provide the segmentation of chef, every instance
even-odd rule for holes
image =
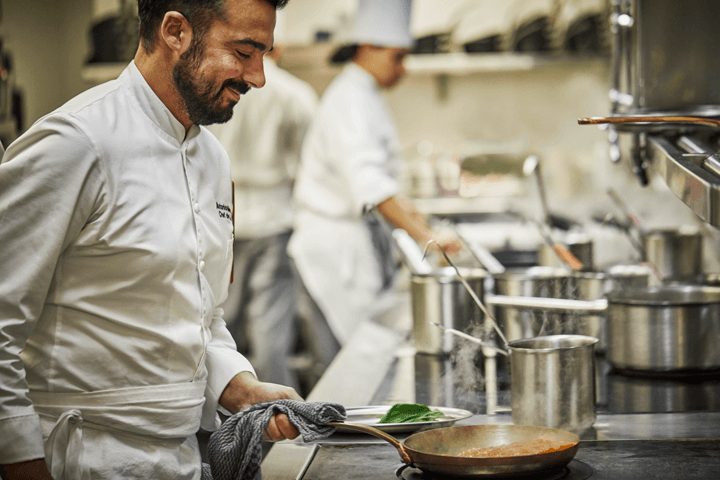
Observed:
[[[360,323],[380,318],[395,307],[398,299],[394,287],[396,264],[392,256],[390,232],[386,221],[405,230],[423,245],[433,238],[449,253],[457,252],[461,245],[455,237],[439,234],[431,229],[421,214],[399,197],[401,190],[399,179],[402,162],[397,131],[381,91],[396,85],[405,73],[403,60],[414,43],[409,30],[411,0],[360,0],[349,47],[340,51],[350,52],[351,61],[326,89],[303,146],[301,165],[296,183],[295,196],[298,212],[289,250],[305,286],[320,308],[340,345],[345,343]]]
[[[292,388],[257,381],[250,363],[238,353],[217,306],[226,298],[231,271],[233,238],[231,181],[228,156],[214,137],[201,125],[228,120],[242,92],[264,86],[263,55],[272,48],[276,9],[286,2],[282,0],[138,0],[142,40],[135,57],[118,79],[89,90],[42,118],[6,149],[0,171],[0,467],[5,478],[106,479],[200,479],[200,454],[195,434],[201,426],[209,431],[219,427],[218,411],[233,413],[255,403],[285,398],[301,399]],[[270,441],[295,437],[298,433],[285,416],[276,416],[264,432]]]

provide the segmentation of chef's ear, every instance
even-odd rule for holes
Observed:
[[[187,51],[191,43],[192,37],[192,28],[186,17],[179,12],[175,11],[167,11],[160,26],[160,37],[178,56]]]

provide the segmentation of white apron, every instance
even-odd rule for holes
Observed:
[[[201,461],[195,433],[199,430],[206,382],[188,383],[119,389],[87,393],[30,392],[29,396],[40,416],[45,444],[46,462],[54,480],[165,478],[199,480],[201,473]]]
[[[361,323],[376,319],[397,305],[399,295],[391,288],[383,291],[380,270],[367,227],[361,220],[330,218],[302,209],[297,215],[298,221],[289,248],[306,288],[317,303],[339,343],[343,346]]]

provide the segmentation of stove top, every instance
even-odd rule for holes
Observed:
[[[516,475],[510,477],[506,476],[484,476],[481,478],[505,479],[509,478],[516,479],[520,478],[524,480],[584,480],[590,478],[594,471],[590,466],[583,462],[576,460],[572,460],[567,466],[562,468],[540,473],[523,475],[519,477]],[[431,474],[409,467],[405,464],[396,469],[396,478],[404,480],[454,480],[467,477],[456,477]]]
[[[540,475],[528,475],[509,477],[492,477],[493,479],[508,478],[527,480],[578,480],[582,479],[601,480],[646,480],[650,478],[694,479],[716,479],[720,466],[720,439],[688,440],[581,441],[576,457],[565,468]],[[418,469],[400,466],[401,462],[397,449],[384,442],[364,444],[319,444],[304,474],[292,476],[304,480],[325,480],[341,478],[345,480],[450,480],[451,477],[429,476]],[[287,457],[283,455],[283,463],[287,463]],[[492,478],[482,475],[482,480]]]

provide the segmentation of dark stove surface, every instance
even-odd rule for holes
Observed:
[[[671,479],[716,480],[720,471],[720,440],[715,439],[699,440],[661,440],[581,441],[576,457],[568,464],[568,468],[547,476],[518,476],[509,478],[529,480],[538,478],[544,480],[576,480],[580,479],[603,480],[626,480]],[[448,480],[428,477],[417,469],[405,468],[397,475],[401,461],[398,451],[388,443],[371,444],[321,444],[301,480],[361,480],[369,479],[378,480]]]
[[[573,459],[566,467],[545,472],[540,473],[508,476],[493,476],[494,479],[535,480],[584,480],[590,478],[593,473],[593,468],[582,462]],[[434,475],[403,465],[396,469],[396,477],[403,480],[458,480],[458,477]],[[483,479],[491,477],[483,476]]]

